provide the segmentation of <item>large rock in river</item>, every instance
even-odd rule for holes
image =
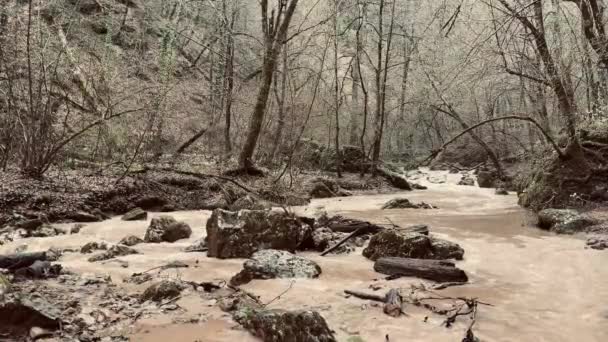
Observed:
[[[449,241],[414,232],[405,232],[393,229],[385,229],[372,237],[368,246],[363,251],[363,255],[372,260],[376,260],[383,257],[395,257],[425,259],[435,259],[439,260],[446,259],[453,259],[462,260],[465,251],[457,244]]]
[[[253,310],[241,310],[233,315],[236,321],[253,334],[265,342],[335,342],[336,340],[331,330],[328,326],[324,318],[316,311]]]
[[[538,213],[538,226],[543,229],[549,230],[557,233],[568,234],[573,234],[579,232],[584,232],[587,228],[597,224],[598,220],[585,215],[579,214],[578,211],[571,209],[544,209]]]
[[[243,270],[233,277],[230,282],[234,286],[238,286],[249,282],[254,279],[294,278],[317,278],[321,273],[321,269],[319,265],[312,261],[285,251],[273,250],[264,250],[256,252],[249,260],[244,262]]]
[[[152,219],[152,220],[145,234],[144,241],[149,243],[172,242],[190,237],[192,232],[191,228],[186,223],[178,221],[172,217],[167,215]]]
[[[206,228],[207,232],[208,256],[219,258],[247,258],[252,256],[257,250],[270,249],[285,250],[293,252],[305,241],[311,237],[312,228],[294,215],[288,213],[276,211],[258,211],[244,210],[237,212],[226,211],[221,209],[215,209],[207,222]]]

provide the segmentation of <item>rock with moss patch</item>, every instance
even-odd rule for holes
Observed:
[[[101,250],[105,250],[109,249],[107,243],[103,242],[89,242],[82,246],[80,252],[83,254],[88,254],[94,252],[92,251]]]
[[[142,209],[138,207],[136,207],[128,212],[122,216],[121,220],[126,221],[128,221],[147,220],[148,214],[147,212]]]
[[[509,193],[506,189],[502,188],[498,188],[495,190],[495,194],[498,195],[504,196],[509,195]]]
[[[587,247],[598,250],[601,250],[608,249],[608,235],[592,235],[587,239],[586,243]]]
[[[484,188],[493,188],[497,180],[497,176],[494,172],[488,171],[479,171],[477,175],[477,180],[479,187]]]
[[[270,249],[284,250],[294,252],[302,243],[310,238],[313,229],[293,214],[276,211],[258,211],[244,210],[237,212],[226,211],[221,209],[216,209],[206,224],[208,251],[208,256],[219,258],[247,258],[252,256],[257,250]]]
[[[94,256],[88,259],[89,262],[94,262],[112,259],[119,256],[124,256],[128,255],[139,254],[137,251],[129,247],[122,245],[116,245],[111,247],[105,252]]]
[[[458,185],[467,186],[474,186],[475,184],[475,180],[471,177],[467,175],[463,175],[458,183]]]
[[[237,312],[234,316],[235,320],[255,336],[260,338],[265,342],[335,342],[336,340],[331,330],[328,326],[325,320],[318,312],[306,310],[302,311],[268,310],[243,310]]]
[[[153,218],[146,232],[144,239],[145,242],[151,243],[170,242],[174,242],[181,239],[185,239],[190,237],[192,232],[191,228],[185,223],[177,220],[170,216],[164,215],[157,218]]]
[[[586,215],[581,214],[577,211],[572,209],[543,209],[538,214],[538,225],[540,228],[563,234],[572,234],[585,231],[589,227],[598,224],[599,221]]]
[[[166,300],[172,299],[180,295],[180,293],[184,290],[185,286],[181,283],[175,281],[165,280],[154,284],[148,287],[140,297],[140,302],[150,301],[159,302]]]
[[[439,260],[448,259],[453,259],[462,260],[465,251],[456,243],[415,232],[408,232],[392,229],[385,229],[372,237],[368,246],[363,251],[363,255],[372,260],[376,260],[383,257],[396,257],[426,259],[435,259]]]
[[[230,282],[234,286],[242,285],[249,282],[254,279],[294,278],[317,278],[321,273],[321,269],[319,265],[312,261],[285,251],[273,250],[263,250],[254,253],[250,259],[244,262],[243,266],[243,270],[233,277]]]
[[[134,246],[145,242],[140,238],[136,236],[132,235],[128,236],[127,236],[120,240],[119,244],[121,245],[130,246],[128,247]]]
[[[412,203],[409,199],[405,198],[396,198],[389,201],[382,206],[382,209],[409,209],[407,208],[416,209],[434,209],[437,208],[425,202],[417,203]]]

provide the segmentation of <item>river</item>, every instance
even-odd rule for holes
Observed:
[[[368,195],[334,199],[315,200],[308,206],[293,209],[300,213],[313,215],[322,211],[383,223],[393,222],[401,226],[422,223],[429,225],[432,234],[459,243],[465,250],[464,260],[456,263],[469,274],[470,284],[440,291],[444,295],[476,297],[493,306],[480,306],[474,332],[482,341],[555,342],[565,341],[608,342],[608,253],[584,248],[583,237],[554,235],[534,228],[532,216],[517,206],[516,195],[498,196],[490,189],[455,185],[458,176],[434,171],[434,176],[447,177],[446,184],[433,184],[423,179],[419,180],[429,190],[387,195]],[[268,307],[291,309],[311,308],[319,311],[326,319],[339,341],[346,341],[349,336],[359,335],[364,341],[385,341],[387,334],[392,342],[411,341],[461,341],[468,323],[461,320],[452,328],[441,327],[442,317],[430,315],[428,311],[411,306],[405,306],[406,317],[392,318],[382,314],[382,308],[356,298],[345,298],[343,289],[369,291],[372,284],[385,290],[395,287],[408,288],[423,281],[410,278],[387,281],[373,270],[373,262],[363,258],[359,250],[352,254],[321,257],[314,253],[302,253],[320,264],[323,272],[319,279],[285,279],[253,281],[243,288],[260,296],[263,303],[290,289]],[[114,263],[99,264],[86,262],[87,256],[76,253],[67,254],[60,260],[64,267],[75,272],[110,274],[115,283],[122,285],[121,279],[173,260],[183,261],[195,267],[179,270],[179,277],[186,280],[205,281],[228,279],[241,269],[242,260],[220,260],[205,257],[203,253],[185,253],[180,250],[205,234],[205,222],[211,213],[204,211],[170,213],[177,219],[186,221],[193,229],[192,238],[171,244],[146,244],[135,247],[143,254],[120,257],[129,262],[129,269]],[[165,342],[169,340],[180,341],[228,342],[257,340],[241,329],[211,301],[192,295],[180,299],[177,303],[188,311],[188,315],[202,318],[199,324],[174,323],[172,316],[141,319],[128,333],[132,341]],[[129,234],[143,236],[148,222],[124,222],[116,219],[90,224],[79,234],[45,238],[32,238],[1,246],[0,253],[7,253],[24,244],[28,245],[28,251],[45,250],[52,246],[62,248],[78,248],[86,242],[104,240],[114,243]],[[406,197],[415,202],[424,201],[440,208],[433,210],[412,209],[400,210],[380,210],[381,205],[394,197]],[[135,292],[145,289],[145,284],[140,286],[129,285],[127,290]]]

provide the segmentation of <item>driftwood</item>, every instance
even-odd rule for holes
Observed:
[[[0,255],[0,268],[7,269],[10,271],[15,271],[15,270],[28,267],[32,265],[37,261],[47,261],[47,256],[46,252],[37,252],[35,253],[23,253],[7,255]]]
[[[374,263],[374,271],[391,276],[411,276],[441,282],[464,282],[468,281],[468,277],[464,271],[456,267],[454,263],[449,261],[444,261],[406,258],[386,257],[388,258],[381,258]]]
[[[419,233],[425,235],[429,236],[429,229],[428,225],[420,224],[416,224],[418,225],[412,225],[407,227],[401,228],[394,228],[397,230],[403,230],[403,231]]]
[[[352,233],[358,230],[360,234],[374,234],[380,231],[385,228],[381,226],[373,224],[369,222],[339,217],[332,217],[329,221],[325,226],[329,228],[335,232],[348,233]]]
[[[385,296],[383,296],[361,292],[349,290],[344,290],[345,294],[351,295],[358,298],[368,300],[376,301],[381,302],[385,302]]]
[[[383,312],[388,315],[394,317],[398,317],[405,312],[403,312],[403,299],[398,289],[390,289],[385,296],[349,290],[344,290],[345,293],[361,299],[370,300],[380,302],[384,304]]]
[[[324,256],[336,249],[338,248],[350,239],[356,236],[361,235],[361,233],[365,227],[362,227],[358,229],[352,232],[352,233],[345,237],[333,246],[327,249],[319,255]]]

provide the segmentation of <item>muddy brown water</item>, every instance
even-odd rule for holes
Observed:
[[[583,237],[551,235],[534,228],[529,214],[517,206],[517,196],[495,196],[493,190],[454,185],[460,176],[434,173],[449,180],[446,184],[432,184],[423,179],[418,181],[429,186],[428,190],[398,194],[354,196],[348,198],[316,200],[306,207],[296,208],[298,212],[313,215],[322,211],[383,223],[393,222],[402,226],[421,223],[430,225],[432,233],[459,243],[465,250],[465,259],[456,263],[470,276],[470,284],[443,290],[446,295],[475,297],[494,306],[480,306],[475,330],[476,335],[484,341],[599,341],[608,341],[608,253],[584,248]],[[260,296],[263,303],[290,289],[268,306],[274,308],[318,310],[326,319],[340,341],[347,341],[350,336],[358,335],[365,341],[384,341],[387,334],[392,342],[411,341],[461,341],[468,322],[461,320],[450,329],[441,326],[442,318],[411,306],[405,308],[408,317],[392,318],[382,314],[382,308],[364,300],[343,297],[343,289],[371,291],[370,284],[382,287],[380,294],[392,287],[406,287],[425,282],[411,277],[387,282],[373,270],[373,263],[363,257],[360,250],[349,255],[320,257],[314,253],[302,253],[321,264],[323,273],[319,279],[283,279],[254,281],[243,288]],[[81,273],[109,274],[117,284],[134,272],[141,272],[174,260],[186,262],[191,268],[170,271],[163,276],[196,281],[210,281],[229,278],[241,269],[242,260],[220,260],[206,257],[204,253],[183,253],[182,249],[205,234],[205,223],[210,213],[204,211],[172,212],[173,217],[187,222],[193,229],[192,238],[175,243],[147,244],[135,246],[142,254],[119,258],[129,262],[129,268],[123,268],[117,263],[90,263],[85,260],[90,256],[70,252],[60,260],[66,269]],[[176,302],[186,310],[185,318],[199,318],[201,322],[194,324],[174,323],[176,318],[170,315],[142,319],[125,333],[134,341],[202,341],[225,342],[258,340],[239,328],[215,303],[192,294]],[[104,240],[113,243],[130,234],[143,236],[149,222],[123,222],[116,218],[104,222],[89,224],[78,234],[47,238],[32,238],[1,246],[0,253],[7,253],[24,244],[28,245],[28,251],[46,250],[50,247],[78,248],[87,242]],[[380,210],[381,205],[394,197],[406,197],[414,201],[424,201],[440,208],[436,210]],[[145,285],[126,288],[134,292],[143,291]]]

